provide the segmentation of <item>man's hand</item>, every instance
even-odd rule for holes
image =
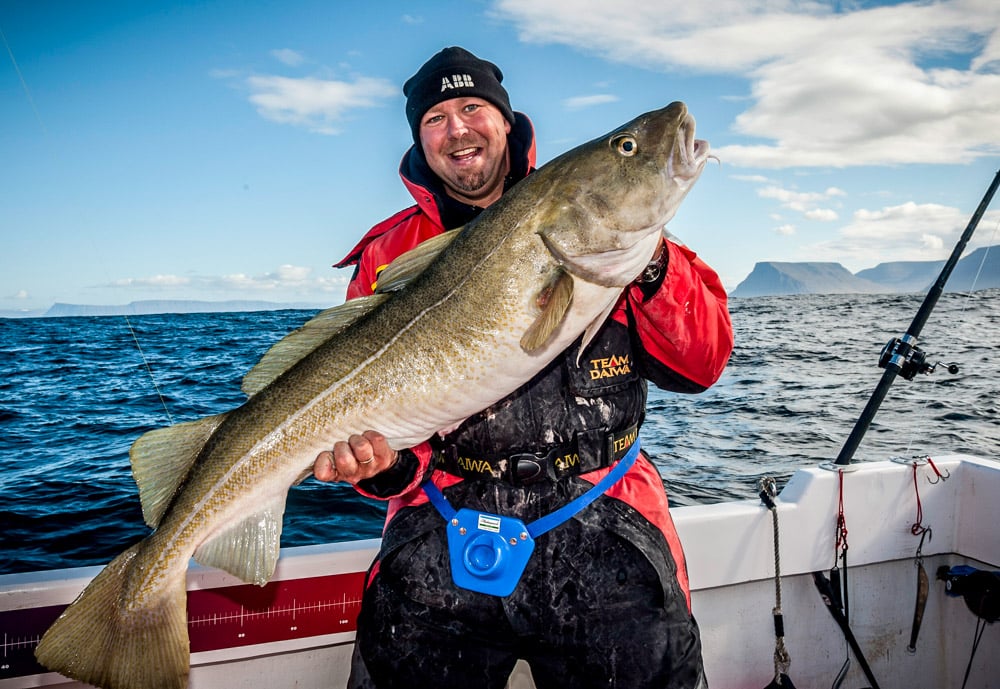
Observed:
[[[343,481],[354,485],[360,481],[371,477],[393,466],[398,459],[398,452],[389,447],[383,434],[369,430],[360,435],[351,435],[347,441],[340,441],[335,443],[332,451],[321,451],[314,462],[313,474],[319,481]]]

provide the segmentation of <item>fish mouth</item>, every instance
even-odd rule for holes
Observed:
[[[691,185],[700,174],[705,164],[710,157],[711,146],[707,141],[695,137],[696,126],[695,119],[690,113],[686,113],[677,128],[674,148],[668,164],[668,172],[671,178],[680,186],[685,188]]]

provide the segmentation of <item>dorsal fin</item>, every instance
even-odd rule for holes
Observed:
[[[529,353],[543,346],[548,340],[561,323],[572,301],[574,285],[572,276],[564,270],[560,268],[537,295],[536,299],[541,312],[521,338],[520,343],[523,350]]]
[[[242,382],[242,391],[251,397],[268,385],[335,334],[345,329],[387,299],[389,295],[379,294],[349,300],[343,304],[323,311],[276,343],[246,375]]]
[[[376,293],[399,291],[407,285],[418,275],[422,273],[453,240],[461,233],[464,226],[443,233],[430,238],[396,258],[379,276],[376,289]]]
[[[394,292],[402,290],[434,260],[457,236],[461,228],[429,238],[413,249],[402,254],[380,273],[375,294],[353,299],[324,311],[276,343],[246,375],[242,382],[242,389],[245,394],[252,396],[267,386],[334,335],[348,327],[381,304]]]
[[[157,527],[173,496],[195,462],[207,440],[222,422],[227,414],[220,414],[147,432],[134,442],[129,452],[133,476],[138,488],[144,520],[150,527]]]

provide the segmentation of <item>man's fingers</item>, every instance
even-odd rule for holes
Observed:
[[[335,443],[332,450],[320,452],[314,463],[313,474],[319,481],[343,481],[353,484],[370,477],[394,465],[398,457],[398,453],[390,448],[384,434],[369,430],[361,434],[353,434],[345,441],[339,441]]]
[[[375,458],[375,449],[372,445],[371,441],[364,435],[351,435],[348,441],[348,444],[352,455],[352,459],[359,465],[368,465],[373,463]]]
[[[318,480],[326,482],[336,480],[337,474],[334,464],[334,457],[332,452],[328,451],[324,451],[319,453],[314,463],[313,471],[314,477]]]

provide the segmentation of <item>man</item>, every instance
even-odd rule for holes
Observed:
[[[620,439],[633,437],[644,415],[647,379],[668,390],[699,393],[718,379],[734,344],[724,290],[714,272],[687,249],[664,240],[641,277],[629,287],[578,365],[579,342],[514,394],[469,419],[451,433],[397,453],[375,429],[347,438],[316,458],[314,473],[318,479],[348,481],[364,494],[391,501],[381,551],[368,576],[352,668],[351,687],[503,688],[518,657],[527,660],[537,687],[695,688],[704,686],[698,628],[691,614],[686,569],[657,468],[643,455],[603,495],[572,518],[538,538],[523,575],[510,595],[491,595],[455,585],[450,571],[445,520],[428,500],[422,483],[431,480],[452,506],[532,521],[555,511],[587,491],[621,461]],[[512,111],[499,68],[460,48],[448,48],[433,56],[403,87],[414,143],[401,162],[400,175],[417,203],[375,226],[338,266],[357,266],[347,297],[371,294],[382,269],[401,253],[442,232],[465,224],[531,171],[535,161],[533,129],[525,115]],[[574,467],[558,460],[565,456],[580,457]]]

